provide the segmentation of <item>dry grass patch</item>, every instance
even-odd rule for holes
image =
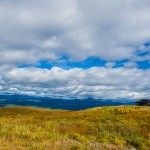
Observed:
[[[0,108],[0,149],[22,149],[41,150],[45,149],[60,150],[74,149],[89,150],[98,150],[101,146],[101,149],[130,149],[133,147],[142,150],[148,150],[150,146],[150,107],[142,107],[123,106],[119,107],[107,107],[90,109],[82,111],[68,111],[54,110],[40,109],[21,107]]]

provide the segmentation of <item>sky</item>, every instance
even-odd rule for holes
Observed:
[[[0,3],[0,94],[6,93],[17,94],[21,94],[68,98],[91,98],[100,99],[133,100],[143,98],[150,98],[150,10],[150,0],[61,0],[1,0]]]

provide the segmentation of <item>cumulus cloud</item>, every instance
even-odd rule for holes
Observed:
[[[9,0],[6,1],[2,0],[0,4],[0,55],[5,61],[1,60],[0,63],[6,63],[6,62],[18,64],[25,63],[35,63],[42,59],[52,60],[56,59],[62,55],[66,55],[74,60],[82,60],[92,56],[108,60],[116,60],[135,57],[138,50],[143,51],[150,51],[143,45],[150,40],[150,20],[148,19],[150,15],[150,4],[149,0],[116,0],[115,2],[111,0],[92,0],[94,1],[86,0],[63,0],[65,1],[59,0],[17,0],[13,1]],[[144,47],[141,49],[137,48],[139,47]]]
[[[115,65],[115,63],[113,62],[107,62],[105,65],[106,68],[113,68]]]
[[[136,69],[132,69],[116,68],[116,69],[100,67],[95,67],[88,69],[84,69],[74,68],[69,70],[65,70],[54,66],[51,70],[46,69],[34,68],[20,68],[6,69],[8,68],[3,69],[3,73],[0,79],[2,85],[0,89],[1,92],[5,91],[11,93],[31,94],[36,95],[44,95],[58,97],[62,97],[73,98],[71,97],[84,98],[89,97],[107,99],[134,99],[143,98],[149,96],[150,86],[148,82],[150,75],[150,70],[143,71]]]
[[[126,62],[128,63],[124,63],[124,67],[127,68],[137,68],[137,64],[132,62]]]

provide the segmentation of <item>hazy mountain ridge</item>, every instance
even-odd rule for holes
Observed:
[[[95,99],[91,98],[81,99],[66,99],[60,98],[44,97],[32,96],[13,94],[1,94],[0,97],[0,107],[11,106],[9,105],[24,106],[28,106],[46,108],[57,109],[74,110],[81,110],[89,108],[104,106],[111,106],[128,105],[133,105],[134,103],[135,102],[125,101],[107,100]]]

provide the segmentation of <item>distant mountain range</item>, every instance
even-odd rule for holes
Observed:
[[[71,100],[58,98],[44,97],[40,97],[23,95],[12,94],[14,95],[6,94],[2,94],[4,95],[0,95],[0,107],[11,106],[27,106],[44,108],[57,109],[74,110],[81,110],[96,107],[107,106],[111,106],[128,105],[134,105],[134,102],[130,102],[126,100],[119,101],[113,100],[105,100],[89,98],[85,99],[69,99]]]

